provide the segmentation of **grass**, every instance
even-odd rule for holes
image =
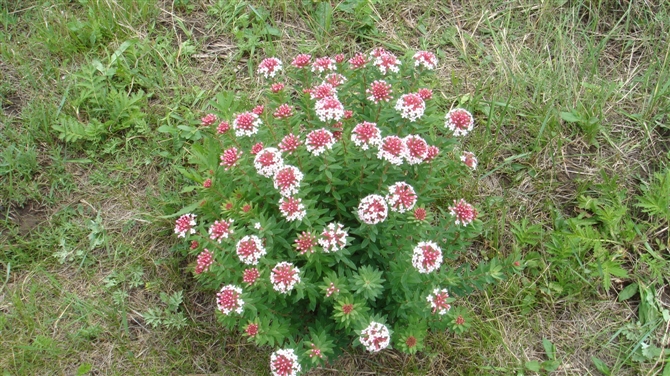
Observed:
[[[198,135],[184,128],[176,133],[161,132],[159,127],[185,125],[200,118],[210,97],[220,89],[243,91],[255,84],[251,68],[265,55],[277,55],[285,62],[298,51],[319,54],[365,50],[381,45],[401,53],[421,47],[439,52],[442,65],[435,91],[444,110],[461,103],[475,112],[479,124],[466,146],[480,157],[477,178],[468,185],[483,215],[485,231],[468,257],[473,261],[520,251],[526,266],[524,273],[459,301],[477,315],[471,330],[465,334],[433,333],[424,352],[412,357],[393,352],[371,355],[353,349],[331,366],[312,374],[546,374],[554,358],[559,364],[554,374],[579,375],[666,374],[668,333],[668,180],[668,114],[670,107],[670,8],[665,2],[604,0],[428,2],[346,0],[336,3],[178,0],[0,1],[0,213],[0,334],[0,368],[6,374],[268,374],[268,349],[258,349],[216,324],[212,298],[200,291],[187,270],[189,261],[176,254],[169,221],[160,218],[181,209],[183,180],[174,168],[185,161],[185,147]],[[161,292],[184,297],[179,305],[161,298]]]

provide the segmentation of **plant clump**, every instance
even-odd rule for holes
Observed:
[[[463,107],[444,112],[433,98],[433,70],[439,65],[436,55],[425,50],[404,56],[409,62],[380,47],[367,54],[359,53],[348,60],[343,55],[318,57],[300,53],[286,66],[277,58],[264,59],[256,69],[263,86],[255,104],[228,92],[218,93],[200,124],[206,136],[192,146],[190,165],[180,170],[196,184],[194,202],[180,212],[173,231],[193,246],[188,251],[195,257],[194,276],[216,298],[219,321],[227,327],[236,328],[255,344],[276,347],[269,364],[273,375],[293,375],[334,358],[347,346],[359,346],[373,353],[394,347],[409,354],[421,350],[427,331],[449,329],[461,333],[471,319],[461,306],[456,317],[449,314],[462,295],[504,278],[505,270],[514,270],[515,257],[479,263],[474,269],[460,257],[481,228],[478,210],[465,200],[462,184],[478,165],[474,154],[460,150],[460,138],[473,130],[475,118]]]

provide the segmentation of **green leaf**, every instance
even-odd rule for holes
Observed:
[[[92,364],[88,363],[83,363],[77,368],[76,375],[78,376],[82,376],[88,374],[92,369]]]
[[[541,363],[541,367],[546,371],[551,372],[557,370],[561,363],[557,360],[548,360]]]
[[[529,362],[525,362],[525,366],[528,370],[536,372],[538,372],[541,370],[541,366],[539,362],[537,361],[527,361]]]
[[[549,359],[554,360],[556,359],[556,351],[555,346],[548,340],[543,338],[542,343],[546,354]]]
[[[574,111],[572,112],[562,112],[564,111],[560,112],[560,117],[565,121],[570,123],[574,123],[582,121],[582,118],[577,115]]]
[[[626,300],[630,298],[637,293],[638,289],[638,284],[636,283],[631,283],[622,290],[619,294],[618,299],[620,302]]]
[[[595,366],[597,370],[603,374],[603,375],[607,376],[611,375],[611,372],[609,368],[603,361],[598,358],[592,355],[591,359]],[[663,375],[665,376],[665,370]],[[666,369],[667,371],[667,366]]]

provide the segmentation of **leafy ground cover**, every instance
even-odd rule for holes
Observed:
[[[6,374],[269,374],[269,348],[258,349],[236,333],[224,331],[214,318],[215,300],[196,286],[190,272],[195,261],[176,252],[170,216],[184,205],[186,181],[175,168],[187,162],[187,145],[202,136],[197,127],[213,94],[221,90],[244,91],[255,83],[253,69],[266,55],[288,60],[298,52],[351,55],[378,46],[400,53],[421,48],[437,52],[441,62],[433,96],[445,110],[460,104],[474,112],[478,125],[466,141],[468,149],[477,152],[480,166],[468,200],[478,204],[485,231],[466,255],[469,260],[485,260],[519,251],[523,254],[524,272],[459,302],[474,314],[471,330],[463,334],[432,333],[423,352],[411,357],[388,351],[373,355],[351,350],[340,361],[311,374],[646,374],[670,374],[668,347],[670,181],[668,142],[670,78],[670,8],[664,1],[477,1],[457,2],[347,0],[338,2],[147,0],[1,1],[0,6],[0,133],[0,312],[0,368]]]

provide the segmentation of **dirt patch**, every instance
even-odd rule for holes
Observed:
[[[19,235],[24,236],[28,234],[35,229],[41,224],[47,221],[48,217],[48,212],[45,207],[35,202],[29,202],[20,208],[9,208],[9,219],[18,225]]]

